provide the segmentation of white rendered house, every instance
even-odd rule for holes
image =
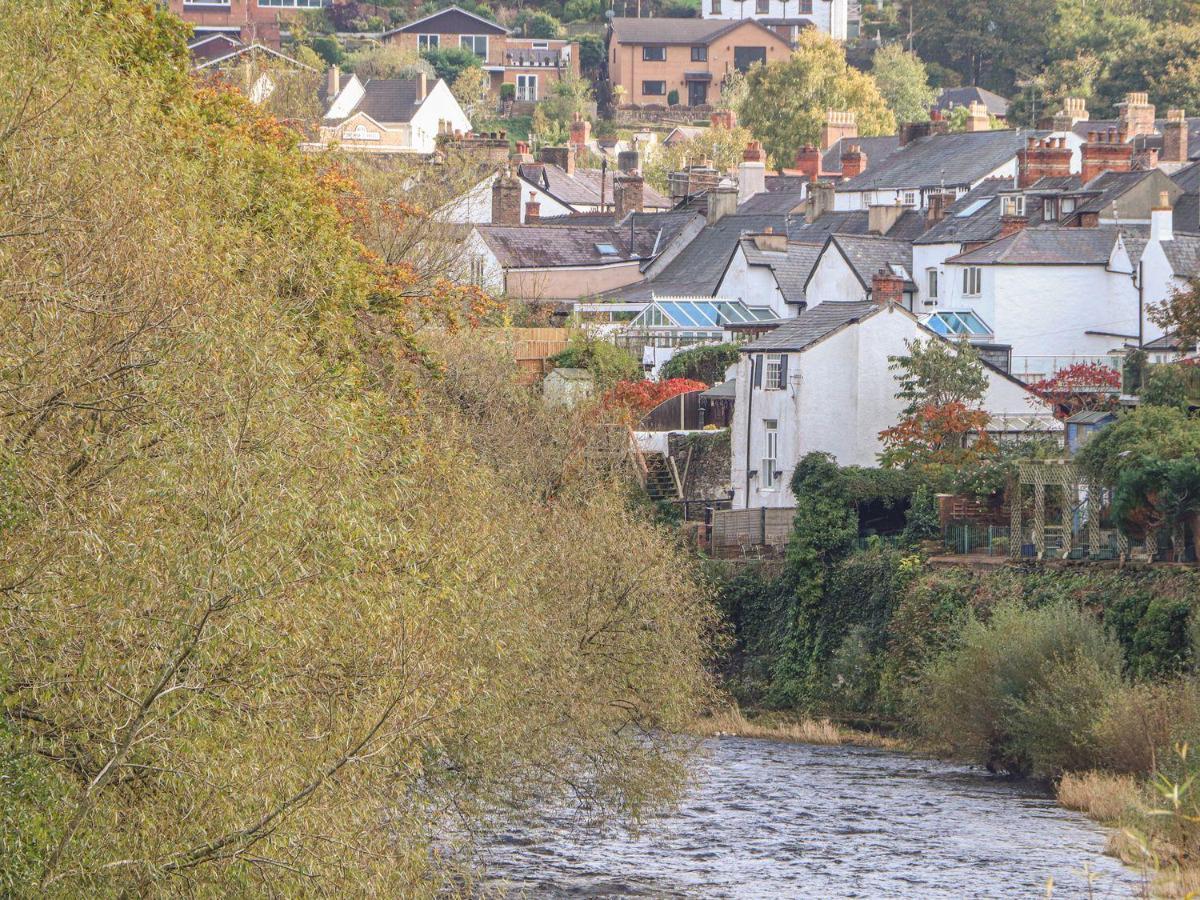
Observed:
[[[815,27],[839,40],[846,40],[848,34],[849,0],[768,0],[702,0],[701,13],[704,18],[733,20],[754,19],[777,31],[787,32],[786,36],[794,40],[796,32],[804,28]]]

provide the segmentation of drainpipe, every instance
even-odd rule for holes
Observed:
[[[1138,348],[1141,349],[1144,343],[1144,336],[1143,332],[1144,324],[1144,261],[1139,259],[1137,271],[1138,295],[1138,311],[1139,315],[1138,334]]]
[[[755,362],[753,354],[746,354],[750,364],[750,372],[748,382],[747,423],[746,431],[745,472],[746,509],[749,509],[750,477],[750,461],[752,426],[752,418]]]

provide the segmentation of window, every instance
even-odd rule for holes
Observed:
[[[926,301],[936,301],[938,297],[938,270],[933,267],[926,269],[927,275],[927,292]]]
[[[537,50],[544,50],[549,49],[548,41],[533,41],[531,44],[532,49]]]
[[[258,7],[289,8],[319,8],[323,6],[328,5],[326,0],[258,0]],[[228,0],[221,1],[217,0],[220,5],[228,5]],[[212,4],[214,0],[204,0],[208,4]]]
[[[917,192],[913,191],[903,191],[900,204],[906,207],[915,208],[917,205]]]
[[[440,35],[434,34],[420,34],[417,36],[418,42],[418,46],[420,50],[440,48]]]
[[[615,245],[608,243],[596,243],[595,247],[598,253],[603,256],[613,256],[618,255],[619,252]]]
[[[778,462],[778,420],[763,420],[764,434],[764,453],[761,464],[761,484],[763,490],[775,490],[778,486],[778,480],[776,473]]]
[[[1073,212],[1075,208],[1075,200],[1072,198],[1063,198],[1061,202],[1061,210],[1063,215]]]
[[[665,81],[642,81],[642,94],[645,96],[662,96],[666,94]]]
[[[764,359],[764,369],[763,386],[765,390],[779,390],[785,388],[786,372],[786,366],[783,354],[767,354]]]
[[[963,270],[963,295],[969,297],[979,296],[981,293],[981,268],[977,267],[968,267]]]
[[[719,15],[721,12],[721,0],[711,0],[710,14],[715,15]]]
[[[770,0],[755,0],[755,10],[756,14],[763,15],[769,14],[770,8]]]
[[[798,14],[803,15],[813,15],[813,5],[812,0],[799,0],[798,7]]]
[[[460,35],[460,46],[464,49],[471,50],[474,54],[482,59],[486,59],[488,52],[488,39],[486,35]]]
[[[666,50],[665,46],[643,46],[642,53],[643,61],[666,61]]]
[[[1024,216],[1026,211],[1026,203],[1024,195],[1013,194],[1002,196],[1002,215],[1007,216]]]
[[[478,257],[473,257],[470,264],[471,274],[471,283],[478,286],[482,286],[484,281],[484,262],[482,258]]]
[[[538,76],[530,74],[518,74],[516,80],[516,94],[515,99],[519,101],[533,102],[538,99]]]
[[[704,62],[708,60],[708,50],[707,46],[691,46],[691,62]]]

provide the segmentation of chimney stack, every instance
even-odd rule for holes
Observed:
[[[617,168],[620,173],[631,173],[640,171],[640,155],[638,151],[632,150],[618,152],[617,163]]]
[[[1173,109],[1168,111],[1168,116],[1163,128],[1163,145],[1160,160],[1164,162],[1181,163],[1188,161],[1189,147],[1188,123],[1183,109]]]
[[[423,70],[418,73],[417,81],[418,101],[423,101],[427,96],[428,91],[427,76]]]
[[[953,192],[936,192],[929,195],[926,219],[926,227],[931,228],[945,218],[946,211],[957,199]]]
[[[639,213],[643,211],[644,205],[644,177],[637,171],[619,173],[614,178],[613,186],[614,208],[615,221],[620,222],[630,213]]]
[[[1019,167],[1018,188],[1026,188],[1044,177],[1056,177],[1069,176],[1071,172],[1072,151],[1064,138],[1049,137],[1043,141],[1031,136],[1025,148],[1018,152],[1018,161]]]
[[[848,144],[841,155],[841,167],[843,179],[849,179],[855,177],[865,171],[868,163],[868,157],[862,150],[859,144]]]
[[[581,152],[587,147],[590,137],[590,121],[583,118],[579,113],[575,113],[574,118],[569,127],[569,144],[577,153]]]
[[[805,204],[805,221],[810,224],[820,218],[824,213],[832,211],[834,206],[834,185],[829,182],[815,182],[809,185],[807,197]]]
[[[744,150],[743,159],[738,168],[739,204],[758,194],[765,192],[766,188],[766,167],[765,163],[766,155],[759,141],[751,141]]]
[[[797,153],[795,162],[796,168],[812,182],[816,182],[820,175],[822,157],[819,149],[811,145],[804,145]]]
[[[997,239],[1001,239],[1024,229],[1028,224],[1028,218],[1024,216],[1012,214],[1001,215],[1000,222],[1000,230]]]
[[[492,186],[492,212],[491,223],[501,225],[521,225],[521,188],[519,179],[514,176],[511,171],[507,171],[497,176]]]
[[[515,144],[515,150],[511,160],[516,164],[529,163],[534,162],[534,158],[530,151],[530,147],[527,141],[517,141]]]
[[[525,205],[525,224],[536,224],[540,219],[540,205],[536,199],[536,192],[530,191],[528,200]]]
[[[558,147],[544,147],[540,149],[539,161],[557,166],[569,175],[573,175],[575,170],[575,150],[569,146],[560,146]]]
[[[820,138],[820,150],[825,151],[830,149],[843,139],[854,139],[858,137],[856,115],[855,111],[828,109]]]
[[[757,249],[764,252],[774,252],[787,253],[787,233],[775,233],[773,227],[767,226],[762,232],[751,236]]]
[[[707,225],[714,225],[727,215],[735,213],[738,201],[738,188],[728,179],[723,179],[717,186],[709,191],[707,195]]]
[[[1085,185],[1099,175],[1107,171],[1120,172],[1129,172],[1131,168],[1134,148],[1132,144],[1123,142],[1116,130],[1111,128],[1103,132],[1089,131],[1088,140],[1082,147],[1082,160],[1081,181]]]
[[[871,298],[873,302],[882,305],[894,303],[899,305],[903,303],[905,279],[886,268],[881,268],[872,278]]]
[[[877,235],[887,235],[906,209],[900,205],[871,204],[868,209],[868,232]]]
[[[727,130],[732,130],[736,125],[736,114],[732,109],[714,110],[710,115],[710,123],[713,128],[723,128]]]
[[[1164,191],[1159,194],[1158,202],[1151,211],[1151,221],[1150,238],[1151,242],[1165,242],[1173,240],[1173,211],[1171,199],[1168,192]]]
[[[1144,92],[1132,92],[1126,94],[1124,102],[1117,104],[1119,124],[1119,133],[1122,141],[1127,141],[1141,135],[1151,135],[1155,133],[1155,105],[1148,103],[1148,94]]]
[[[901,124],[899,131],[899,145],[902,147],[918,139],[932,135],[934,132],[934,124],[931,120],[926,122],[910,122]]]
[[[974,101],[967,106],[968,116],[966,120],[966,131],[971,132],[979,132],[991,130],[991,120],[986,105],[980,102]]]
[[[327,72],[327,102],[333,100],[340,92],[341,87],[340,74],[340,68],[336,65],[332,65]]]

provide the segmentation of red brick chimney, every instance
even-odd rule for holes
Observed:
[[[1001,239],[1024,229],[1028,224],[1028,219],[1026,216],[1010,215],[1002,215],[1000,219],[1000,230],[997,239]]]
[[[858,132],[855,111],[838,110],[828,109],[826,113],[826,118],[820,135],[820,149],[825,150],[831,149],[840,140],[858,138]]]
[[[766,155],[764,150],[760,141],[752,140],[747,145],[743,153],[743,161],[748,162],[757,162],[766,163]]]
[[[936,192],[928,195],[926,222],[926,227],[930,228],[944,219],[948,207],[954,203],[957,198],[953,192]]]
[[[724,128],[731,131],[736,125],[736,113],[731,109],[713,111],[710,115],[710,123],[713,128]]]
[[[1088,141],[1082,146],[1082,162],[1081,179],[1084,186],[1097,176],[1107,171],[1118,172],[1129,172],[1131,168],[1134,149],[1133,145],[1122,141],[1116,129],[1111,128],[1104,132],[1089,132]]]
[[[882,305],[889,303],[902,304],[904,299],[904,279],[887,269],[881,269],[872,276],[871,298],[873,302]]]
[[[492,224],[505,225],[521,225],[521,191],[520,182],[510,171],[497,176],[492,186]]]
[[[862,150],[859,144],[848,144],[842,154],[841,159],[842,176],[847,179],[855,177],[865,171],[868,163],[868,157]]]
[[[1160,160],[1164,162],[1188,162],[1188,126],[1183,109],[1173,109],[1168,111],[1168,116],[1163,128],[1163,146]]]
[[[1117,104],[1119,127],[1119,133],[1124,142],[1141,135],[1151,135],[1155,133],[1155,105],[1148,103],[1148,94],[1143,92],[1126,93],[1124,102]]]
[[[569,144],[576,152],[580,152],[587,147],[590,136],[590,121],[583,119],[579,113],[575,113],[574,118],[569,127]]]
[[[573,175],[575,170],[575,151],[572,147],[542,147],[539,154],[539,160],[544,163],[556,165],[569,175]]]
[[[642,212],[644,207],[644,177],[637,171],[618,174],[614,179],[613,185],[614,203],[614,213],[616,221],[620,222],[631,212]]]
[[[1043,141],[1030,136],[1026,147],[1018,152],[1019,173],[1018,187],[1025,188],[1044,177],[1054,177],[1069,176],[1073,151],[1067,146],[1065,138],[1048,138]]]
[[[536,192],[530,191],[528,200],[525,205],[525,224],[536,224],[540,219],[540,204],[536,199]]]
[[[803,175],[807,176],[810,182],[814,182],[819,178],[822,158],[821,151],[817,147],[806,145],[797,152],[796,159],[796,167]]]

